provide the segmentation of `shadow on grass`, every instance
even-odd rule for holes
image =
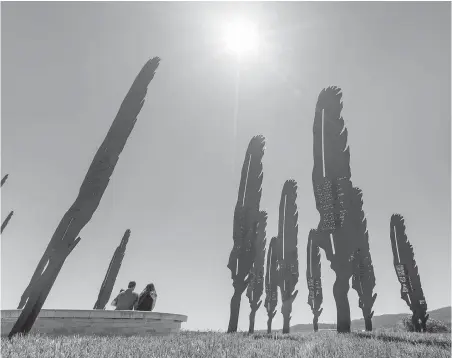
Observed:
[[[411,340],[404,338],[395,336],[383,335],[375,335],[366,333],[358,332],[351,332],[352,335],[359,338],[363,338],[381,340],[386,342],[409,343],[413,345],[419,345],[434,346],[444,348],[451,349],[451,342],[443,341],[431,340],[423,339],[415,340]]]

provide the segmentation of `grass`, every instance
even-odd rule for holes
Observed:
[[[449,333],[440,334],[381,331],[371,333],[355,332],[348,334],[340,334],[330,331],[291,334],[287,335],[277,334],[270,335],[264,334],[249,335],[244,333],[229,334],[214,332],[197,332],[183,331],[177,335],[166,337],[97,337],[82,336],[54,337],[36,335],[14,338],[11,342],[3,337],[1,341],[1,356],[15,358],[34,357],[38,358],[51,357],[70,358],[97,357],[141,357],[176,358],[180,357],[201,358],[225,358],[242,357],[247,358],[270,357],[293,358],[297,357],[310,358],[369,358],[396,357],[449,358],[451,354],[451,337]]]

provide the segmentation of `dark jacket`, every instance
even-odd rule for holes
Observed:
[[[139,296],[137,304],[135,309],[141,311],[151,311],[154,307],[155,303],[156,295],[153,291],[152,295],[151,292],[144,292]]]

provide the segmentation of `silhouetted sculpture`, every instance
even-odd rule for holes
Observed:
[[[343,106],[341,100],[342,94],[340,88],[330,87],[321,91],[318,99],[313,126],[314,144],[314,165],[312,177],[317,209],[320,215],[320,220],[315,237],[318,246],[324,250],[327,258],[331,263],[331,268],[336,272],[336,280],[333,287],[333,292],[337,309],[337,332],[350,332],[350,308],[348,299],[349,283],[353,270],[350,258],[356,250],[366,245],[361,230],[361,209],[353,207],[353,188],[351,180],[350,161],[350,153],[347,144],[347,133],[341,113]]]
[[[377,296],[376,293],[372,295],[373,288],[375,287],[375,279],[373,267],[370,256],[369,255],[363,256],[359,248],[355,253],[352,258],[353,269],[352,286],[357,292],[359,297],[359,306],[362,310],[365,323],[365,327],[366,331],[372,331],[372,318],[374,314],[372,308]]]
[[[393,256],[393,261],[396,274],[401,285],[401,297],[407,304],[412,312],[412,322],[417,332],[426,332],[426,323],[429,317],[427,310],[427,304],[422,289],[417,265],[414,256],[413,248],[408,239],[405,230],[404,218],[398,214],[391,215],[390,234]]]
[[[22,295],[18,308],[24,308],[9,335],[10,338],[17,333],[26,333],[30,330],[44,303],[65,260],[80,239],[77,235],[89,221],[97,208],[121,153],[134,126],[145,99],[147,88],[154,76],[160,60],[156,57],[147,62],[135,79],[120,108],[102,144],[95,155],[81,186],[79,193],[74,203],[66,213],[57,228],[33,275],[30,283]]]
[[[3,233],[4,228],[5,229],[14,213],[14,211],[11,211],[8,215],[3,222],[1,226],[1,230],[0,233]]]
[[[269,247],[267,254],[266,274],[265,279],[265,288],[266,292],[265,305],[267,312],[268,316],[267,327],[267,333],[271,333],[272,321],[276,313],[276,308],[278,301],[278,272],[277,268],[278,263],[277,259],[277,238],[273,237],[270,242]]]
[[[311,307],[313,315],[313,326],[314,332],[318,332],[318,319],[324,309],[321,306],[323,301],[323,297],[321,281],[321,272],[320,249],[316,243],[315,238],[316,230],[310,230],[307,247],[307,268],[306,273],[308,289],[309,293],[308,298],[308,303]]]
[[[299,276],[297,240],[298,228],[298,214],[296,202],[297,194],[297,183],[293,180],[289,180],[285,182],[282,191],[279,212],[278,236],[277,241],[278,265],[278,273],[279,275],[278,284],[280,288],[282,303],[281,311],[283,315],[283,333],[290,333],[290,322],[293,302],[298,293],[298,290],[294,292]]]
[[[255,136],[250,141],[242,168],[240,185],[239,187],[238,198],[234,213],[233,234],[234,245],[230,255],[227,267],[231,270],[231,276],[233,281],[234,293],[231,300],[230,313],[230,318],[228,328],[228,333],[236,332],[237,328],[240,306],[241,296],[247,287],[249,280],[249,273],[254,261],[254,257],[253,246],[257,236],[257,229],[259,217],[259,208],[261,196],[261,190],[263,175],[262,159],[264,152],[265,140],[263,136]]]
[[[0,185],[0,187],[2,187],[6,181],[9,175],[7,173],[2,179]]]
[[[257,229],[257,235],[252,252],[255,252],[253,265],[250,271],[249,278],[249,282],[246,294],[249,300],[251,309],[250,316],[249,333],[254,333],[255,316],[262,303],[261,298],[264,288],[264,270],[266,246],[266,236],[267,214],[265,211],[260,211]]]
[[[108,303],[120,268],[124,257],[126,248],[131,232],[128,228],[125,232],[120,244],[116,249],[112,258],[106,274],[104,279],[96,302],[93,309],[105,309],[106,304]]]
[[[350,220],[356,221],[354,225],[357,230],[356,234],[359,241],[359,247],[352,255],[351,261],[353,269],[352,284],[352,288],[355,289],[359,297],[359,306],[363,313],[363,317],[365,321],[365,327],[366,331],[372,331],[372,318],[374,313],[372,310],[377,294],[373,294],[373,290],[375,286],[375,277],[370,252],[366,218],[362,209],[363,204],[362,197],[362,193],[360,189],[355,187],[352,192],[352,204],[349,213]]]

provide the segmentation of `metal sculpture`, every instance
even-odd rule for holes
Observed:
[[[299,278],[297,239],[298,231],[298,214],[296,202],[297,194],[297,183],[293,180],[287,180],[283,186],[279,210],[279,219],[277,245],[278,261],[278,273],[279,277],[278,282],[281,294],[282,304],[281,312],[283,315],[283,333],[290,333],[290,322],[293,302],[299,292],[294,290]]]
[[[373,294],[373,290],[375,286],[375,277],[371,257],[369,245],[369,238],[367,228],[367,222],[362,208],[363,204],[362,197],[362,191],[358,188],[353,188],[352,195],[352,203],[349,215],[352,220],[356,220],[354,226],[357,230],[356,234],[359,239],[359,248],[355,250],[351,258],[352,268],[353,273],[352,280],[352,288],[355,289],[359,297],[359,306],[362,310],[366,331],[372,331],[372,318],[374,313],[372,310],[377,294]]]
[[[261,190],[263,175],[262,159],[264,154],[265,138],[262,136],[255,136],[250,141],[242,168],[238,197],[234,213],[233,232],[233,238],[234,244],[232,248],[227,266],[231,272],[231,277],[233,281],[234,293],[231,300],[230,309],[230,317],[227,333],[236,332],[238,323],[241,296],[247,287],[250,279],[249,274],[254,261],[254,254],[253,249],[257,234],[257,229],[259,218],[259,208],[262,190]]]
[[[255,316],[262,303],[261,297],[264,289],[264,270],[266,246],[266,236],[267,214],[265,211],[260,211],[257,229],[257,236],[255,241],[253,250],[254,254],[254,262],[249,274],[249,282],[246,294],[249,300],[251,310],[250,312],[249,333],[254,333]]]
[[[122,263],[125,253],[126,248],[131,232],[128,228],[125,232],[120,244],[116,249],[113,256],[111,260],[106,274],[99,292],[98,297],[93,309],[99,309],[103,310],[109,301],[114,285]]]
[[[73,204],[63,217],[55,232],[36,269],[28,286],[21,297],[19,308],[23,308],[19,317],[9,334],[10,338],[18,333],[27,333],[32,327],[67,257],[80,240],[77,236],[83,228],[89,221],[97,208],[106,189],[117,162],[130,134],[133,129],[145,100],[147,88],[154,76],[160,60],[156,57],[148,61],[135,79],[120,108],[102,144],[96,153],[80,188],[79,194]]]
[[[409,241],[405,232],[406,229],[403,216],[397,214],[391,215],[390,230],[390,234],[393,256],[393,262],[396,274],[401,285],[401,298],[405,301],[412,312],[412,322],[414,327],[417,332],[426,332],[426,323],[429,317],[427,313],[427,304],[423,292],[416,262],[414,258],[414,253],[413,248]]]
[[[314,140],[314,164],[312,176],[316,207],[320,215],[320,220],[315,237],[318,246],[324,250],[327,258],[331,263],[331,268],[336,272],[336,280],[333,286],[333,292],[337,309],[337,332],[350,332],[351,321],[350,316],[350,308],[348,299],[349,281],[353,273],[352,263],[350,259],[355,251],[366,245],[364,238],[360,232],[361,226],[360,220],[361,210],[353,209],[353,188],[351,180],[350,159],[350,152],[347,143],[347,137],[348,133],[341,115],[343,105],[341,99],[342,95],[340,87],[329,87],[320,93],[316,107],[313,130]]]
[[[323,297],[321,279],[321,272],[320,249],[315,240],[316,230],[310,230],[307,247],[307,266],[306,275],[309,294],[308,297],[308,303],[311,307],[313,315],[313,326],[314,332],[318,332],[318,319],[324,309],[321,306],[323,301]]]
[[[277,268],[278,261],[277,254],[277,238],[273,237],[270,242],[267,257],[265,283],[266,298],[265,299],[265,307],[267,311],[268,316],[267,325],[267,333],[271,333],[272,325],[272,321],[277,312],[276,308],[278,301],[278,280],[279,280]]]

